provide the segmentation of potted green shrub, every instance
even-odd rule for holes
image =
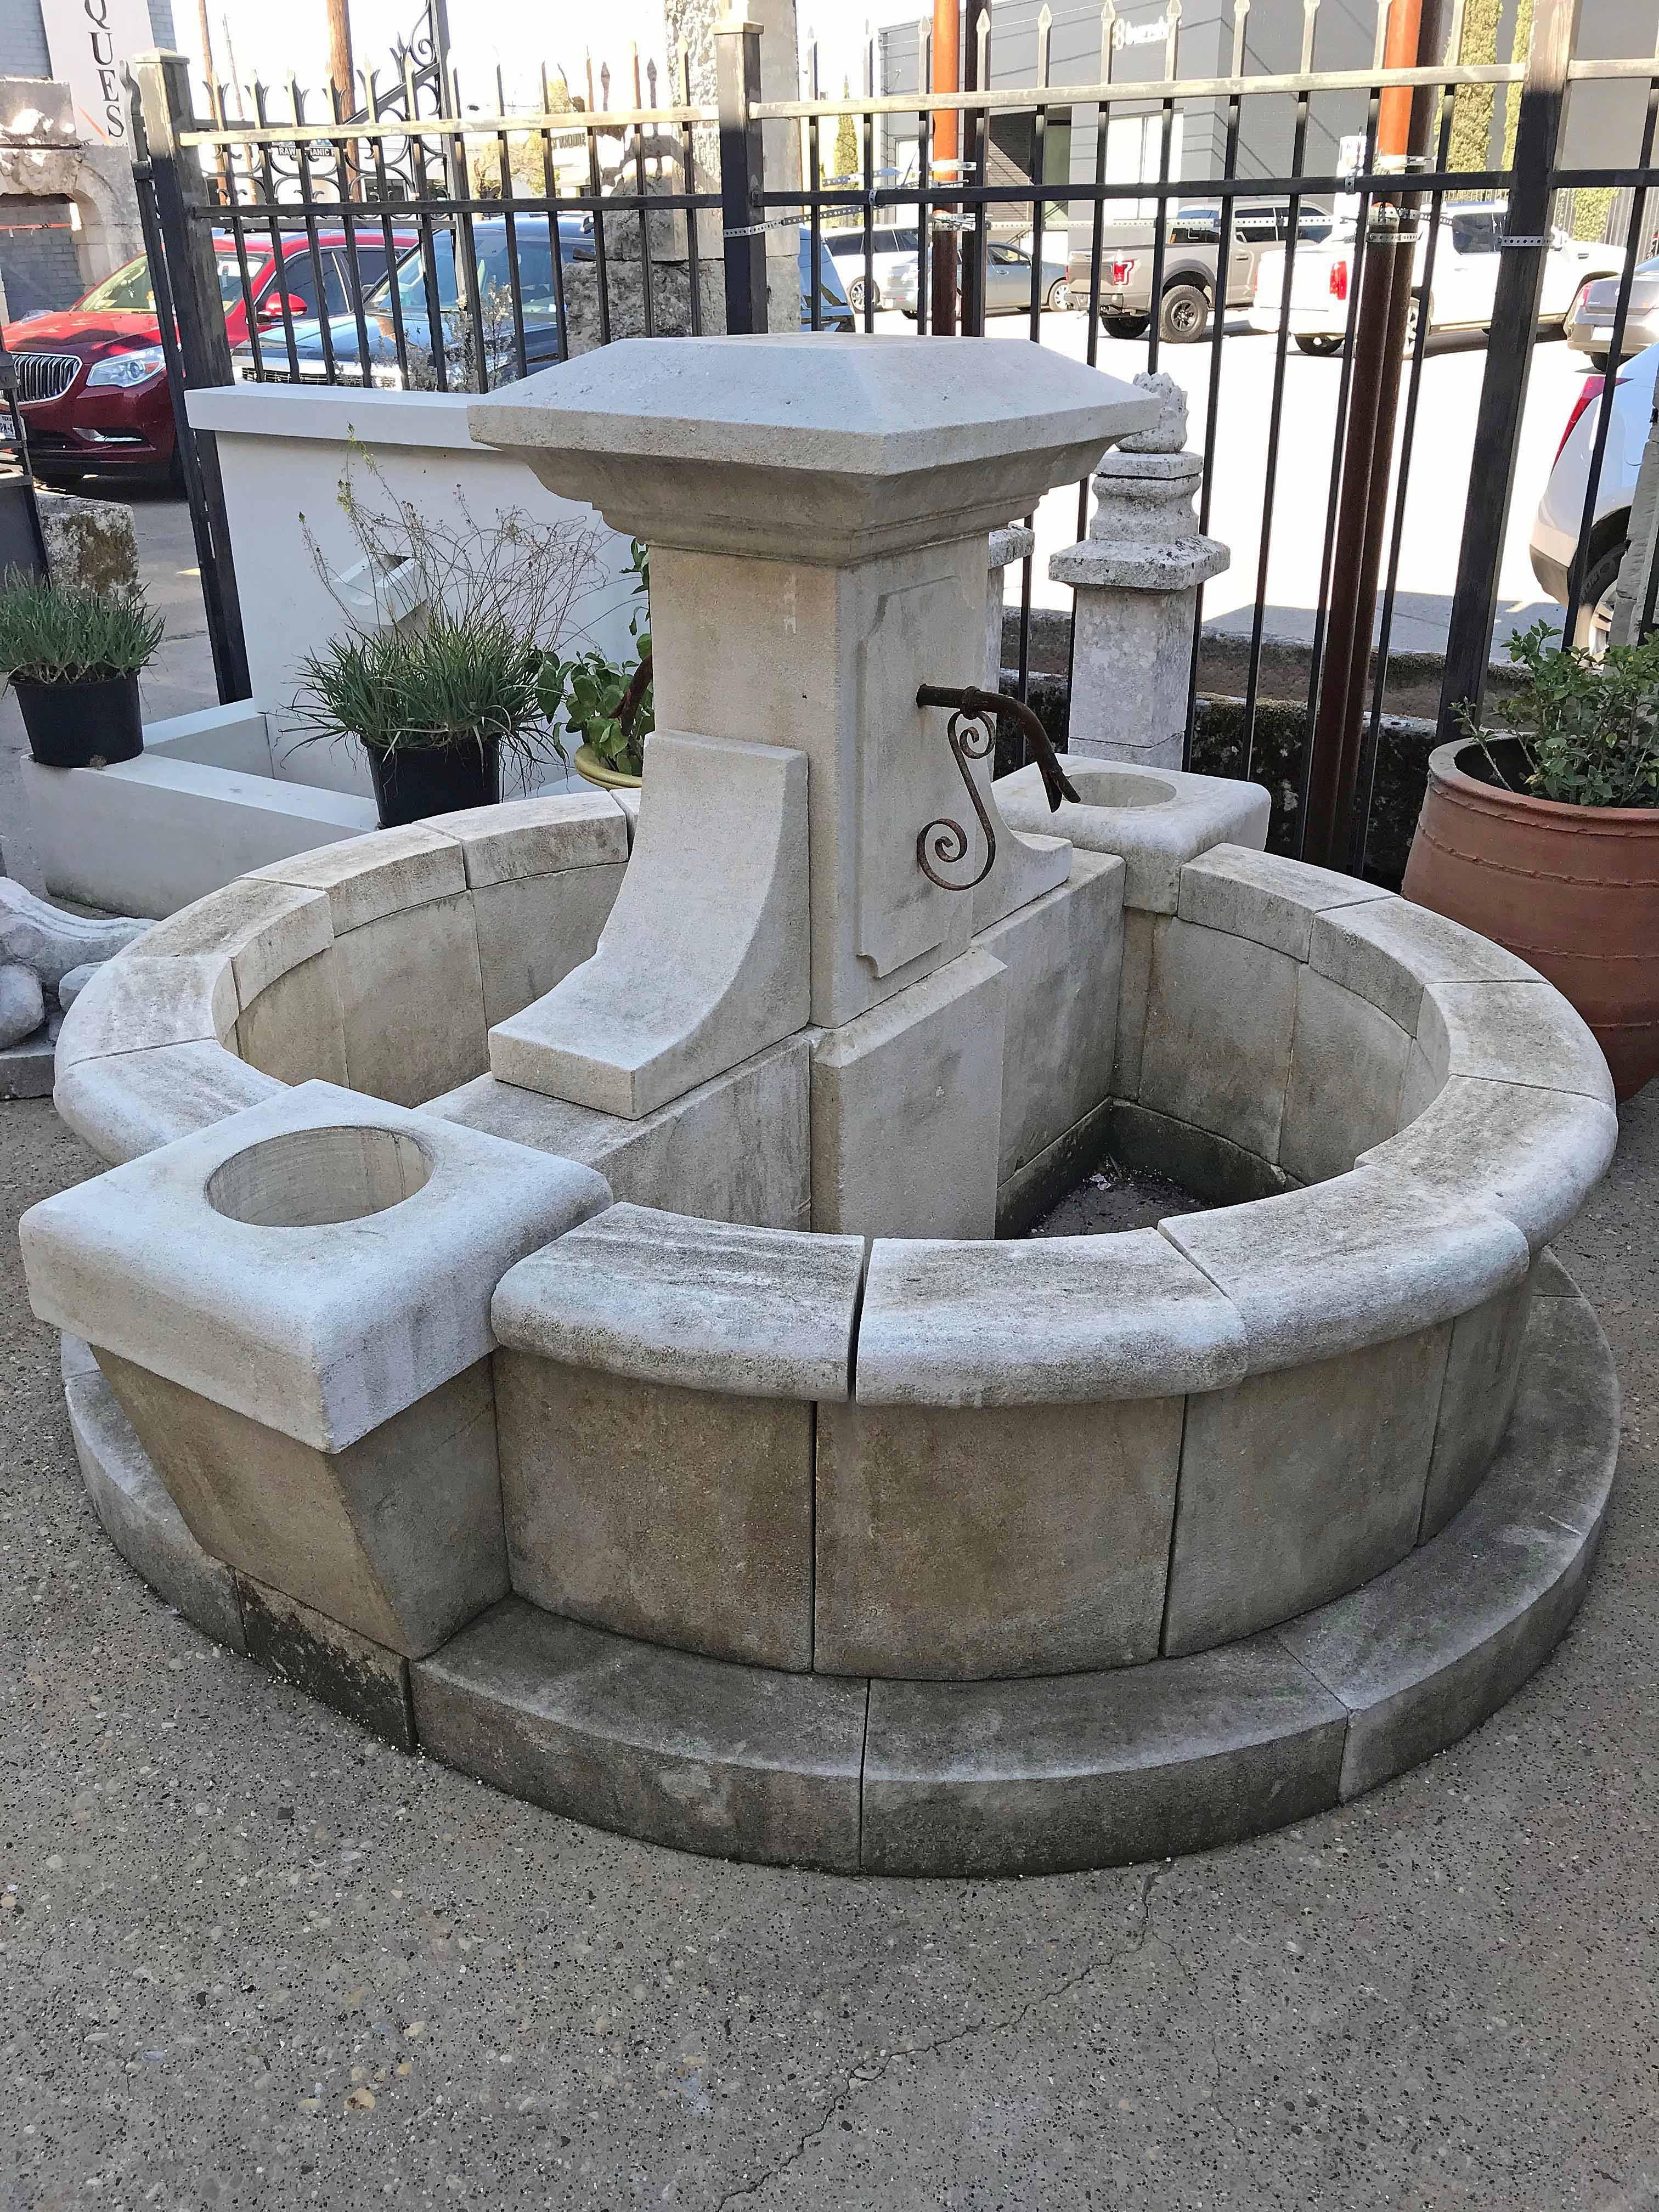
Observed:
[[[334,568],[306,525],[313,561],[346,618],[341,631],[301,661],[292,712],[306,742],[355,740],[365,752],[383,827],[497,801],[506,769],[523,789],[537,758],[564,749],[549,726],[544,703],[559,639],[578,600],[595,586],[597,533],[584,525],[540,526],[516,508],[480,521],[457,494],[458,520],[433,515],[404,499],[376,507],[358,495],[352,469],[358,465],[385,490],[379,468],[357,448],[340,484],[340,502],[362,556],[343,574]]]
[[[629,660],[616,660],[593,648],[566,661],[549,659],[543,679],[543,705],[549,723],[562,722],[564,736],[577,738],[574,764],[583,779],[600,788],[636,787],[642,780],[644,740],[654,726],[652,645],[649,629],[649,550],[636,539],[631,550],[636,593],[646,600],[643,625],[638,611],[629,620],[635,653]],[[561,740],[561,757],[571,757]]]
[[[24,571],[10,569],[0,588],[0,671],[15,689],[34,760],[58,768],[98,767],[137,757],[143,750],[138,675],[156,651],[164,631],[163,617],[149,608],[137,586],[104,592],[88,586],[55,586]]]
[[[1659,1071],[1659,635],[1596,659],[1583,650],[1558,648],[1542,622],[1507,646],[1527,681],[1503,706],[1504,728],[1485,729],[1464,714],[1466,735],[1431,755],[1428,785],[1402,886],[1405,896],[1462,922],[1516,953],[1557,986],[1587,1020],[1607,1056],[1619,1096],[1630,1097]]]

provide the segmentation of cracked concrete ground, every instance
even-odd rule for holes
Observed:
[[[14,1320],[0,1369],[0,2203],[12,2207],[492,2207],[898,2208],[1296,2208],[1636,2212],[1659,2205],[1655,1845],[1659,1812],[1659,1617],[1653,1437],[1659,1249],[1659,1085],[1630,1109],[1613,1172],[1562,1249],[1612,1337],[1626,1391],[1623,1468],[1601,1563],[1577,1626],[1542,1674],[1486,1727],[1421,1771],[1338,1813],[1243,1846],[1155,1867],[1016,1883],[854,1881],[698,1862],[567,1824],[385,1747],[212,1646],[151,1596],[104,1541],[80,1488],[57,1385],[55,1343],[27,1317],[11,1227],[0,1241],[0,1284]],[[42,1103],[0,1107],[0,1183],[9,1216],[93,1166]]]

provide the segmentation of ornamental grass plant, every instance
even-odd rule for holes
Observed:
[[[152,659],[164,634],[163,617],[148,606],[141,588],[133,585],[106,592],[86,586],[51,584],[27,571],[9,568],[0,588],[0,673],[9,679],[44,685],[68,685],[101,682],[138,672]]]

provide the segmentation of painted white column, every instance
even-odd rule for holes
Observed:
[[[1097,505],[1087,539],[1051,557],[1048,574],[1075,590],[1076,626],[1070,705],[1070,753],[1179,769],[1182,765],[1197,592],[1200,585],[1231,565],[1228,547],[1200,533],[1193,506],[1201,479],[1201,458],[1185,450],[1187,398],[1172,377],[1159,372],[1137,375],[1134,385],[1162,402],[1163,414],[1153,429],[1129,435],[1105,456],[1093,478]]]

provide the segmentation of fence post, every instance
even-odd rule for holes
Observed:
[[[157,312],[174,400],[175,431],[191,511],[220,702],[250,697],[252,689],[216,437],[190,428],[182,392],[233,383],[234,375],[210,229],[204,175],[194,150],[179,146],[179,135],[194,123],[188,60],[177,53],[151,53],[133,61],[135,180],[141,210],[153,219],[144,226]]]
[[[1489,662],[1504,535],[1538,319],[1552,212],[1551,180],[1558,156],[1569,62],[1575,45],[1582,0],[1536,0],[1532,43],[1522,84],[1505,227],[1476,429],[1440,708],[1440,737],[1449,738],[1459,704],[1479,713]]]
[[[764,332],[768,327],[768,290],[763,191],[763,147],[762,126],[752,112],[761,96],[760,25],[734,13],[716,21],[714,33],[726,330],[730,333]]]

